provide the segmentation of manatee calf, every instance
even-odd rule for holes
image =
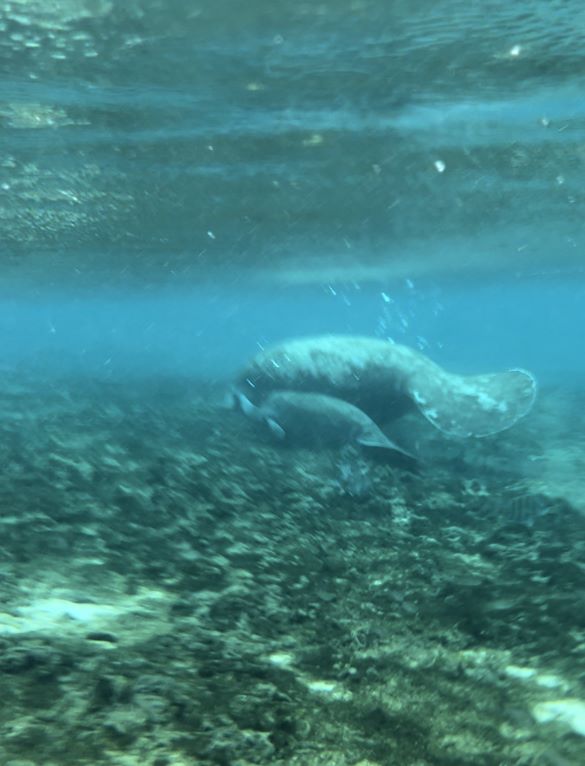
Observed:
[[[323,394],[283,390],[269,393],[259,406],[255,406],[242,392],[235,394],[241,410],[248,416],[265,422],[276,437],[300,444],[317,444],[321,446],[343,446],[354,443],[368,447],[375,447],[395,451],[410,458],[416,458],[388,438],[366,413],[346,401]]]
[[[378,422],[394,418],[415,407],[435,426],[446,435],[460,437],[480,437],[496,433],[510,427],[531,409],[536,396],[536,381],[530,373],[520,369],[491,374],[464,376],[448,373],[421,353],[408,347],[369,337],[331,335],[291,340],[263,351],[253,358],[238,378],[237,387],[252,404],[261,405],[272,391],[283,390],[326,394],[354,405]]]

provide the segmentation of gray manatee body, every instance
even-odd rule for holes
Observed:
[[[331,447],[340,447],[354,443],[369,447],[374,447],[396,451],[408,457],[414,457],[387,437],[368,415],[353,405],[343,400],[323,394],[292,391],[276,391],[269,394],[257,408],[242,394],[237,394],[239,404],[243,412],[250,417],[265,422],[276,437],[299,444],[310,444]]]
[[[369,337],[333,335],[291,340],[265,350],[252,359],[237,380],[237,389],[254,404],[261,405],[272,392],[280,390],[326,394],[354,405],[379,423],[397,417],[411,409],[417,409],[440,431],[450,436],[465,437],[490,435],[508,428],[529,412],[536,397],[536,381],[528,371],[516,369],[490,374],[466,376],[449,373],[422,354],[408,347]]]

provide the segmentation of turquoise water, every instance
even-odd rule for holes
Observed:
[[[585,157],[585,10],[577,0],[512,4],[496,0],[325,0],[316,3],[159,0],[10,0],[0,6],[0,336],[0,765],[13,766],[581,766],[585,761],[584,479]],[[349,337],[332,356],[325,334]],[[317,337],[312,346],[276,345]]]
[[[7,297],[0,310],[0,323],[4,336],[3,364],[7,369],[40,369],[50,377],[64,373],[79,373],[119,381],[137,376],[168,375],[190,376],[195,381],[227,385],[258,348],[300,335],[347,333],[383,337],[418,348],[443,365],[464,372],[481,372],[517,366],[531,369],[543,385],[579,386],[585,373],[581,344],[580,318],[585,304],[585,283],[556,274],[529,278],[502,275],[475,285],[450,279],[396,280],[372,284],[356,282],[325,282],[312,286],[262,287],[229,283],[143,289],[44,290],[35,296]]]
[[[578,4],[532,4],[518,10],[501,3],[439,3],[324,2],[315,7],[282,1],[265,8],[238,8],[230,2],[192,8],[186,3],[134,2],[121,7],[106,0],[94,4],[15,2],[2,12],[3,105],[0,114],[4,146],[0,173],[4,260],[5,310],[20,329],[30,301],[48,307],[32,341],[13,338],[22,358],[54,349],[58,338],[43,332],[42,323],[68,309],[64,324],[87,325],[86,297],[90,294],[97,336],[74,337],[61,325],[62,349],[69,356],[123,353],[127,370],[143,355],[135,340],[148,334],[167,351],[152,361],[154,368],[169,366],[169,334],[183,346],[175,364],[202,374],[230,373],[262,340],[305,332],[287,306],[302,301],[307,330],[374,332],[382,312],[377,293],[402,294],[407,279],[415,283],[420,301],[403,339],[410,343],[420,334],[445,350],[444,360],[479,369],[482,361],[469,355],[469,328],[486,358],[514,364],[515,348],[535,350],[519,359],[540,373],[578,371],[571,345],[579,343],[583,273],[582,177],[584,170],[581,43],[583,13]],[[445,308],[431,328],[424,296],[438,290]],[[211,341],[203,349],[194,332],[195,354],[188,351],[189,322],[196,322]],[[347,293],[353,311],[330,299],[329,290]],[[371,297],[363,309],[351,285]],[[100,324],[111,307],[118,326]],[[219,343],[226,353],[225,368],[216,356]],[[399,320],[389,335],[403,333]],[[499,354],[502,339],[511,352]]]

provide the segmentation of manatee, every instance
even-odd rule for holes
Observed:
[[[263,351],[252,359],[238,378],[237,387],[252,404],[261,405],[268,395],[277,390],[321,393],[341,399],[357,407],[379,423],[395,418],[412,409],[418,409],[430,423],[446,435],[454,437],[482,437],[497,433],[510,427],[530,411],[536,397],[536,381],[529,372],[520,369],[488,374],[464,376],[448,372],[416,350],[380,339],[356,336],[331,335],[290,340]]]
[[[321,446],[343,446],[354,443],[367,447],[375,447],[394,451],[412,459],[416,458],[388,438],[368,415],[355,406],[343,400],[324,394],[282,390],[269,393],[258,407],[240,392],[236,396],[240,408],[248,417],[265,422],[276,437],[300,444],[317,444]]]

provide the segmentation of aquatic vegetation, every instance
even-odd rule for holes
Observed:
[[[356,447],[349,445],[341,450],[339,458],[336,464],[337,476],[335,484],[341,492],[357,499],[362,499],[368,496],[373,490],[373,481],[371,473],[371,467]]]
[[[512,497],[531,494],[529,480],[497,485],[489,472],[465,481],[453,471],[431,467],[412,475],[347,448],[339,453],[289,449],[241,440],[242,417],[199,399],[195,408],[189,386],[160,390],[88,387],[62,384],[58,395],[42,388],[0,392],[0,407],[14,416],[4,419],[1,535],[0,692],[13,703],[0,709],[0,761],[33,760],[41,747],[45,764],[104,764],[153,752],[160,763],[196,761],[208,766],[241,760],[264,765],[338,763],[459,763],[530,762],[551,751],[558,762],[578,762],[583,739],[567,740],[553,721],[538,723],[532,709],[549,711],[551,701],[581,699],[580,678],[585,671],[581,595],[584,591],[582,517],[566,503],[560,512],[539,513],[528,535],[524,523],[494,524],[494,512],[486,512],[486,497],[503,509]],[[48,689],[51,697],[50,721],[45,702]]]

